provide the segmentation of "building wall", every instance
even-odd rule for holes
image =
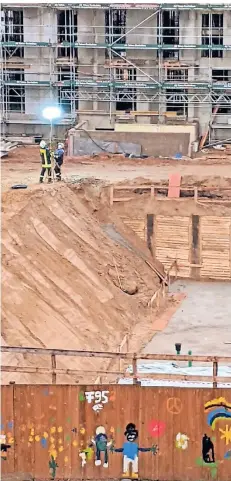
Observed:
[[[23,8],[24,14],[24,41],[57,41],[57,10],[48,8],[27,8]],[[136,10],[128,9],[126,23],[127,31],[126,42],[132,44],[146,44],[150,43],[157,44],[157,14],[150,10]],[[57,48],[25,47],[24,51],[25,70],[25,80],[57,80],[54,75]],[[91,127],[112,128],[115,121],[116,102],[103,101],[95,100],[79,100],[75,119],[81,121],[87,119]],[[196,75],[200,74],[208,79],[211,65],[216,69],[231,69],[231,51],[224,51],[223,58],[202,58],[200,50],[186,48],[180,52],[180,61],[184,62],[189,64],[189,80],[194,81]],[[78,9],[78,41],[92,43],[105,42],[105,11],[98,9]],[[27,123],[32,119],[40,118],[43,104],[58,102],[57,88],[52,88],[40,86],[25,86],[25,114],[21,117]],[[126,57],[131,64],[137,65],[136,74],[137,81],[158,79],[158,58],[157,51],[141,47],[140,49],[126,49]],[[105,62],[105,48],[90,48],[80,47],[78,51],[78,71],[86,78],[93,75],[97,79],[108,74],[108,69],[104,68]],[[179,12],[179,41],[185,45],[194,44],[201,44],[201,24],[202,12],[188,10]],[[203,134],[211,118],[212,105],[206,104],[188,105],[188,120],[198,119],[199,125],[199,134]],[[137,100],[136,105],[137,111],[159,111],[159,121],[164,121],[162,115],[167,109],[166,100],[163,96],[159,106],[157,101],[149,102],[142,101],[142,88],[136,88]],[[224,11],[223,43],[231,44],[231,12]],[[230,127],[224,131],[226,138],[230,136]],[[98,117],[92,118],[92,111],[99,111]],[[217,131],[215,136],[222,137],[223,132]],[[97,87],[88,91],[97,94]],[[151,124],[151,117],[147,117],[146,122]],[[138,24],[142,25],[137,29],[132,28]],[[224,123],[227,124],[228,114],[224,119]],[[79,93],[86,88],[79,87]],[[145,78],[143,71],[149,76]],[[148,92],[154,94],[154,90]]]
[[[183,155],[189,155],[190,145],[190,133],[184,132],[183,129],[180,133],[162,132],[158,133],[154,132],[144,132],[137,130],[132,132],[122,131],[88,131],[91,137],[97,144],[97,140],[101,140],[107,142],[124,143],[140,144],[142,154],[154,157],[156,156],[169,157],[173,157],[179,152]],[[89,136],[83,131],[79,131],[74,136],[70,135],[70,142],[73,146],[73,149],[70,155],[78,156],[80,151],[80,140],[83,139],[89,140]],[[73,138],[73,144],[71,143]]]

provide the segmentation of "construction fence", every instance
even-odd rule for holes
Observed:
[[[107,385],[101,386],[11,385],[2,387],[1,453],[2,457],[2,473],[29,473],[37,480],[60,479],[72,480],[137,478],[164,481],[196,481],[209,480],[230,481],[231,465],[231,389],[156,388],[136,386]]]

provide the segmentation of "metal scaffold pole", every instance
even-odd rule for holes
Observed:
[[[24,20],[22,26],[12,22],[8,25],[7,14],[3,18],[3,30],[1,48],[2,55],[1,68],[1,88],[3,95],[1,103],[2,116],[5,121],[15,112],[25,114],[25,99],[27,95],[32,109],[36,104],[36,94],[33,107],[33,89],[41,89],[41,96],[46,87],[44,97],[57,100],[62,104],[69,104],[69,111],[64,112],[67,120],[76,118],[76,104],[78,100],[93,102],[92,110],[98,110],[98,102],[103,102],[111,125],[115,102],[128,103],[134,108],[138,98],[139,105],[147,103],[149,110],[154,103],[158,120],[162,122],[167,110],[180,113],[180,117],[194,118],[196,112],[193,105],[206,109],[209,118],[208,104],[211,108],[208,137],[211,141],[212,123],[214,116],[214,108],[227,107],[231,106],[231,76],[228,69],[227,80],[224,73],[222,80],[214,81],[214,68],[216,71],[216,58],[224,58],[226,66],[231,46],[231,34],[224,32],[223,22],[214,26],[214,11],[217,18],[225,12],[230,16],[230,11],[225,4],[219,7],[208,5],[201,6],[192,4],[190,8],[184,5],[171,6],[167,4],[147,6],[139,19],[139,15],[129,15],[132,10],[139,9],[135,5],[129,8],[121,7],[120,11],[126,11],[127,19],[123,26],[115,24],[113,13],[116,9],[116,5],[92,5],[93,10],[102,9],[107,13],[108,25],[93,25],[89,23],[87,34],[94,40],[82,42],[77,30],[77,22],[79,32],[86,27],[77,21],[77,12],[86,7],[67,4],[67,7],[58,5],[42,7],[43,19],[47,9],[51,14],[48,23],[44,20],[38,28],[38,38],[36,38],[36,29]],[[199,12],[200,26],[194,23],[196,14],[191,16],[192,40],[190,44],[190,33],[183,34],[180,29],[186,30],[186,26],[179,22],[179,13],[187,10]],[[83,72],[79,71],[76,60],[76,49],[92,49],[92,61],[83,66]],[[35,69],[36,61],[31,65],[34,49],[39,52],[38,58],[39,68]],[[65,10],[64,26],[57,17]],[[52,32],[39,38],[39,30]],[[104,49],[108,54],[106,63],[102,59]],[[4,5],[3,11],[10,12],[10,6]],[[85,66],[90,67],[91,72],[86,76]],[[124,70],[132,71],[131,75],[124,76]],[[208,16],[208,23],[203,24],[204,16]],[[27,5],[20,9],[26,15]],[[98,28],[106,33],[98,35]],[[165,18],[171,18],[168,25]],[[154,16],[158,21],[155,27]],[[33,28],[33,36],[29,36]],[[55,14],[58,20],[55,24]],[[13,103],[18,103],[15,109]]]

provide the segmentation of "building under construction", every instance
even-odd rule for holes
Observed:
[[[65,130],[69,126],[85,120],[88,129],[113,129],[116,123],[125,121],[143,124],[165,124],[198,122],[200,136],[208,129],[210,140],[231,138],[231,14],[230,5],[170,5],[164,2],[158,2],[152,5],[136,4],[107,5],[103,4],[33,5],[3,5],[1,13],[1,75],[2,97],[1,103],[3,132],[13,135],[21,134],[34,135],[46,132],[45,121],[42,117],[43,106],[61,104],[63,117],[57,121],[59,128]]]

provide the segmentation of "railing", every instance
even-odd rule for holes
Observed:
[[[222,188],[220,187],[179,187],[180,193],[185,192],[189,194],[188,196],[177,197],[173,198],[167,197],[168,189],[169,187],[166,185],[123,185],[119,186],[111,185],[109,188],[109,203],[111,207],[116,202],[125,202],[134,199],[134,197],[114,197],[115,191],[130,191],[143,190],[145,194],[145,192],[150,191],[150,196],[152,200],[157,199],[158,201],[165,200],[184,201],[188,198],[193,199],[195,203],[202,202],[231,202],[231,187]],[[226,198],[221,198],[218,194],[224,195],[227,194]],[[213,195],[215,198],[205,198],[207,192],[208,197]],[[158,191],[162,191],[161,193]]]
[[[102,376],[112,374],[114,375],[114,383],[120,378],[129,380],[133,379],[133,384],[137,384],[142,379],[150,378],[157,380],[192,381],[212,383],[215,389],[218,383],[231,383],[231,376],[222,377],[218,375],[219,363],[225,363],[225,365],[231,365],[231,357],[202,356],[184,355],[156,354],[148,354],[138,355],[135,353],[89,351],[75,350],[51,349],[1,346],[1,353],[43,355],[50,356],[51,362],[51,367],[45,367],[17,366],[1,365],[2,372],[41,374],[52,374],[52,384],[56,384],[56,375],[61,374],[83,376],[83,374],[88,374]],[[154,361],[189,362],[212,363],[213,367],[213,376],[185,375],[162,373],[139,373],[138,361]],[[104,370],[92,371],[72,369],[63,369],[57,368],[56,361],[56,356],[61,356],[93,358],[109,359],[114,360],[125,361],[127,365],[125,371],[121,369],[118,371],[114,370],[112,371]],[[130,362],[132,366],[132,371],[128,372],[127,368]]]

